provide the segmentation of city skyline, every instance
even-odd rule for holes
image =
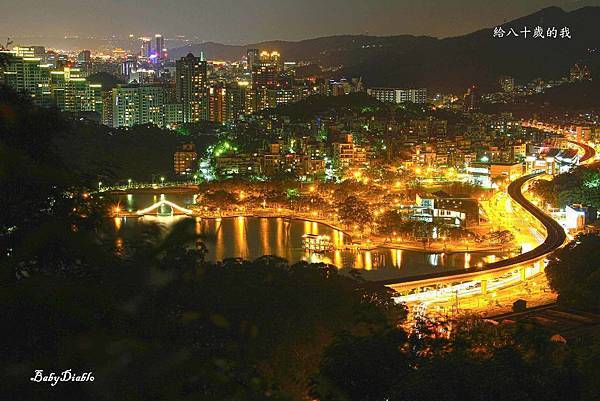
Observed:
[[[600,401],[600,206],[600,0],[505,0],[419,0],[258,0],[24,0],[4,7],[0,16],[0,257],[3,315],[10,323],[3,332],[3,395],[12,400],[76,400],[447,401]]]
[[[30,11],[26,19],[20,11],[23,7],[3,10],[0,20],[2,27],[2,35],[13,37],[25,37],[38,36],[45,39],[77,36],[81,38],[140,35],[156,31],[164,33],[167,38],[182,35],[193,41],[213,41],[228,44],[244,44],[272,40],[285,40],[294,41],[332,35],[355,34],[366,34],[380,36],[403,34],[443,37],[457,36],[483,28],[487,28],[550,6],[559,6],[567,11],[586,6],[600,6],[600,0],[582,1],[549,1],[545,0],[515,1],[499,4],[485,4],[472,0],[463,0],[460,7],[455,3],[432,1],[415,4],[405,1],[380,0],[366,4],[355,0],[348,2],[333,1],[323,4],[310,0],[301,6],[289,1],[274,2],[269,0],[256,5],[245,2],[227,0],[222,2],[204,1],[196,4],[187,0],[179,0],[175,6],[153,1],[145,2],[145,7],[139,7],[137,0],[107,0],[74,2],[70,0],[58,0],[46,5],[33,0],[24,0],[21,4]]]

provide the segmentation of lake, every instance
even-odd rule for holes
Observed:
[[[334,244],[340,245],[349,239],[344,233],[322,224],[314,222],[281,218],[235,217],[218,219],[196,218],[184,216],[167,216],[171,212],[167,206],[159,211],[159,216],[145,216],[141,218],[123,218],[111,220],[109,229],[118,247],[126,247],[138,238],[145,226],[152,224],[157,227],[156,235],[160,237],[166,236],[173,225],[182,219],[194,219],[194,227],[196,234],[201,235],[208,250],[207,259],[213,261],[236,257],[247,259],[254,259],[264,255],[274,255],[284,258],[293,263],[298,261],[321,262],[335,265],[341,269],[359,269],[367,280],[378,280],[408,277],[464,268],[493,260],[496,255],[477,253],[464,253],[440,254],[405,250],[381,248],[370,251],[350,251],[344,250],[321,253],[312,253],[302,249],[302,235],[307,234],[329,235]],[[150,206],[161,198],[161,194],[128,194],[114,197],[123,210],[133,211]],[[167,194],[165,198],[182,206],[193,203],[193,194]]]

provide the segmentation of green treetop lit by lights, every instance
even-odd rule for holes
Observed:
[[[221,156],[230,152],[235,152],[239,149],[237,147],[232,145],[229,141],[221,141],[215,145],[208,148],[210,154],[211,152],[214,157],[218,157]]]

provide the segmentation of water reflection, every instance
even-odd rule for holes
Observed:
[[[366,279],[385,279],[407,277],[449,270],[463,269],[484,262],[489,255],[475,253],[430,254],[406,250],[390,249],[377,249],[361,252],[338,250],[322,254],[306,252],[302,247],[302,234],[328,235],[336,247],[342,247],[347,239],[343,233],[330,227],[313,222],[275,218],[236,217],[218,219],[194,218],[193,232],[201,237],[208,250],[207,259],[216,261],[231,257],[254,259],[264,255],[275,255],[293,262],[304,260],[313,263],[323,263],[332,264],[342,269],[351,268],[362,269]],[[119,219],[111,220],[115,246],[122,252],[129,242],[139,240],[139,233],[150,223],[160,226],[159,235],[166,235],[173,223],[189,217],[182,216],[172,217],[160,215],[146,216],[139,219]],[[133,196],[125,195],[121,200],[128,209],[135,210],[149,206],[165,195],[149,195],[142,201],[137,195]],[[179,199],[169,194],[167,198],[175,203],[185,205],[190,203],[192,199]]]

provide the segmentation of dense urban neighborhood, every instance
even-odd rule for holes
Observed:
[[[321,401],[448,400],[598,400],[600,329],[600,38],[591,26],[600,18],[600,7],[582,5],[574,11],[551,7],[471,33],[449,37],[353,34],[233,45],[201,40],[192,34],[178,34],[166,23],[163,32],[45,35],[16,33],[0,45],[0,259],[3,315],[7,323],[2,335],[3,396],[17,400],[317,400]]]

